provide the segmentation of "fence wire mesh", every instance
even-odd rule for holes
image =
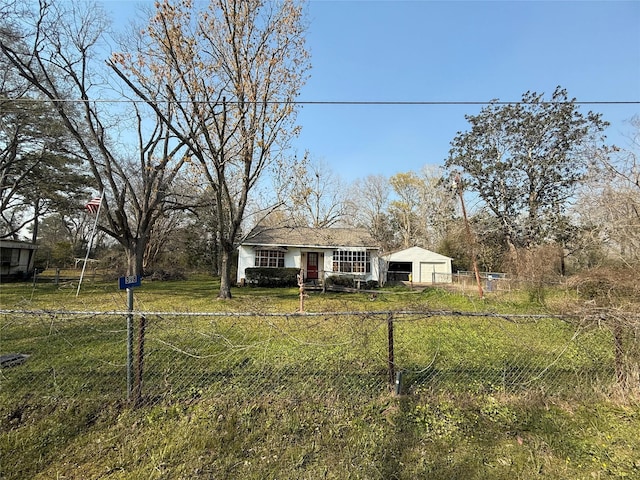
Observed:
[[[80,399],[90,401],[121,401],[124,397],[143,404],[184,401],[223,394],[244,397],[279,395],[290,396],[358,396],[372,398],[391,391],[403,394],[427,390],[459,392],[520,391],[579,394],[579,389],[607,389],[617,381],[615,340],[609,327],[584,319],[551,317],[454,314],[450,312],[356,312],[305,314],[134,313],[128,335],[127,315],[120,313],[3,311],[1,331],[2,366],[0,396],[3,413],[25,398]]]

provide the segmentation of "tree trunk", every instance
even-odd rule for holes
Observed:
[[[144,254],[146,246],[146,242],[144,242],[139,239],[131,240],[125,249],[125,254],[127,262],[126,271],[126,275],[137,275],[142,276],[144,272],[143,269]]]
[[[229,245],[223,244],[221,251],[221,260],[220,283],[220,289],[218,297],[220,299],[228,299],[232,298],[231,291],[231,264],[233,256],[233,244]]]
[[[216,230],[214,237],[215,237],[212,246],[212,257],[211,262],[212,274],[215,276],[220,276],[221,274],[220,238],[220,233]]]
[[[136,250],[135,265],[135,269],[134,274],[140,276],[144,275],[144,268],[143,264],[144,260],[144,251],[145,249],[143,244],[142,248],[137,248]]]
[[[34,210],[34,218],[32,234],[31,243],[36,244],[37,242],[39,232],[40,210],[40,202],[36,200]],[[30,250],[29,255],[29,259],[27,269],[28,272],[33,272],[35,267],[35,250]]]
[[[126,271],[125,273],[127,276],[135,274],[136,263],[135,252],[135,248],[130,247],[125,249],[126,263]]]
[[[522,267],[520,264],[520,260],[517,249],[511,236],[508,232],[505,236],[505,238],[508,248],[508,261],[511,265],[511,269],[512,273],[519,277],[522,272]]]

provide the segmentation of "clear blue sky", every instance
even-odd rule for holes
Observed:
[[[458,101],[519,100],[527,90],[550,93],[560,84],[578,101],[640,101],[640,2],[533,2],[340,1],[315,0],[309,3],[309,26],[308,41],[313,67],[310,78],[301,95],[303,100],[388,101]],[[303,129],[297,145],[325,161],[347,180],[371,174],[391,175],[400,171],[419,170],[424,164],[443,164],[456,132],[468,129],[464,114],[477,114],[482,106],[334,106],[310,105],[304,107],[299,119]],[[624,106],[584,105],[581,109],[601,112],[612,124],[610,136],[630,129],[623,121],[640,112],[640,105]]]
[[[565,1],[470,1],[453,1],[311,0],[308,5],[309,28],[307,37],[312,65],[311,76],[300,95],[302,101],[460,101],[519,100],[527,90],[549,94],[559,85],[579,101],[640,101],[640,1]],[[346,182],[372,174],[391,175],[421,168],[426,164],[442,165],[456,132],[468,129],[464,114],[477,114],[482,107],[477,105],[436,106],[428,105],[304,105],[298,117],[302,132],[295,145],[300,155],[308,149],[313,158],[325,162]],[[640,105],[582,105],[581,111],[595,110],[612,124],[607,135],[617,143],[624,143],[619,134],[631,131],[625,121],[640,113]],[[108,10],[115,10],[120,2],[104,1]]]

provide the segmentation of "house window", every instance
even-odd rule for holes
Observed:
[[[255,251],[255,267],[284,267],[284,252],[276,250],[266,250],[263,249]]]
[[[12,256],[13,250],[7,248],[3,248],[1,249],[0,250],[0,262],[2,266],[11,266],[12,264]]]
[[[368,251],[348,251],[338,250],[333,252],[333,272],[350,273],[371,273],[370,254]]]

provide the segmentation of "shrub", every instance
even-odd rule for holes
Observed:
[[[326,286],[338,286],[343,287],[354,288],[354,281],[352,277],[344,276],[337,276],[330,276],[325,280]]]
[[[245,269],[246,283],[252,286],[265,287],[290,287],[298,285],[297,276],[300,270],[296,268],[292,268],[254,267]]]
[[[325,281],[326,286],[334,286],[352,288],[356,288],[356,283],[353,277],[349,276],[329,276]],[[374,280],[370,280],[361,283],[360,286],[363,289],[374,289],[378,288],[378,282]]]

